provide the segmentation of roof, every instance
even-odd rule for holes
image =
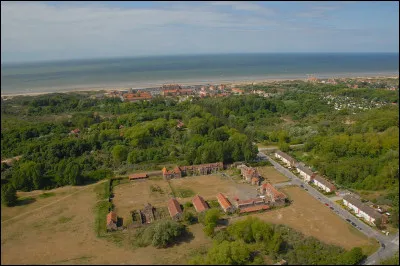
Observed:
[[[277,154],[284,158],[293,163],[296,163],[296,160],[289,155],[279,150],[275,152]]]
[[[237,202],[238,205],[248,204],[252,204],[262,202],[263,202],[265,201],[261,198],[253,198],[251,199],[240,201]]]
[[[310,176],[314,175],[314,172],[309,168],[304,165],[306,164],[300,163],[296,166],[296,168]]]
[[[197,212],[201,212],[209,208],[207,204],[203,198],[201,196],[197,195],[193,198],[192,202]]]
[[[314,178],[314,181],[318,181],[320,183],[324,185],[332,190],[335,189],[335,186],[327,180],[318,175],[317,174]]]
[[[179,203],[175,198],[171,198],[168,202],[168,209],[171,217],[174,217],[176,214],[181,213],[182,213],[182,210]]]
[[[382,217],[382,215],[380,214],[372,208],[366,205],[359,200],[349,195],[345,195],[343,198],[343,200],[345,200],[355,206],[362,211],[367,214],[371,217],[377,219]]]
[[[265,205],[257,205],[255,206],[248,207],[246,208],[242,208],[240,211],[240,213],[244,213],[253,212],[261,210],[266,210],[270,208],[269,206]]]
[[[262,185],[262,189],[267,190],[271,193],[274,199],[285,199],[286,197],[286,195],[279,191],[273,186],[269,183],[267,183]]]
[[[116,223],[117,221],[117,215],[114,211],[110,211],[107,215],[107,224],[110,224],[112,222]]]
[[[146,178],[149,176],[145,173],[136,173],[138,174],[133,174],[129,175],[129,179],[135,179]]]
[[[254,177],[250,180],[253,181],[257,181],[258,183],[259,179],[258,177]]]
[[[221,193],[218,193],[217,196],[217,198],[220,204],[223,209],[226,209],[232,206],[228,199]]]

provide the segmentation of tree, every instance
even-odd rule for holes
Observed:
[[[15,205],[17,200],[17,197],[15,188],[10,184],[3,184],[1,188],[1,200],[3,204],[10,207]]]
[[[128,151],[126,147],[122,145],[115,145],[112,150],[112,153],[114,161],[118,163],[122,163],[121,162],[126,160],[127,159]]]
[[[345,252],[339,260],[340,264],[345,265],[356,265],[361,261],[363,260],[365,256],[363,254],[361,248],[357,247],[356,247],[347,252]]]
[[[183,221],[184,221],[189,224],[194,224],[196,222],[196,218],[194,214],[193,213],[189,211],[185,211],[183,214]]]
[[[172,220],[165,220],[155,224],[154,230],[154,234],[152,238],[152,245],[159,248],[161,247],[165,247],[169,244],[173,242],[174,240],[185,232],[185,227],[182,225]]]

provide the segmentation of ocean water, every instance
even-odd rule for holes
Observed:
[[[212,83],[216,82],[257,79],[306,78],[308,74],[313,74],[318,78],[326,78],[335,76],[386,75],[399,75],[399,57],[398,53],[372,54],[329,54],[236,54],[214,55],[172,56],[157,56],[151,57],[63,61],[17,64],[1,64],[1,90],[2,94],[70,90],[88,88],[100,88],[125,87],[143,88],[166,83]]]

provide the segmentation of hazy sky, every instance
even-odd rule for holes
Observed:
[[[1,62],[9,62],[107,57],[179,54],[281,52],[399,52],[399,5],[398,1],[388,2],[316,2],[312,1],[300,2],[11,2],[1,1]]]

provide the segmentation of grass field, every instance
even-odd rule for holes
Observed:
[[[161,264],[185,264],[191,252],[203,246],[207,247],[212,244],[211,240],[204,236],[201,225],[197,224],[189,227],[189,231],[194,235],[193,239],[167,249],[158,249],[151,247],[132,249],[129,244],[124,242],[120,247],[105,239],[96,237],[94,229],[94,216],[93,209],[97,200],[93,187],[81,191],[56,203],[35,211],[36,209],[69,195],[82,188],[68,187],[48,191],[57,195],[46,198],[37,197],[42,193],[29,192],[33,195],[24,192],[24,197],[36,197],[36,201],[28,205],[22,206],[24,212],[32,211],[28,214],[20,216],[16,219],[2,222],[1,231],[1,264]],[[13,208],[1,207],[1,216],[11,218],[22,213]],[[124,234],[124,232],[116,232],[114,241],[118,241],[119,234]]]
[[[364,252],[371,252],[377,249],[378,245],[375,240],[368,239],[365,235],[351,227],[328,208],[309,195],[304,191],[297,187],[290,187],[280,190],[290,197],[293,201],[290,206],[254,215],[265,221],[277,224],[284,224],[293,228],[308,236],[312,236],[326,243],[337,245],[347,249],[357,246],[362,247]]]
[[[124,222],[131,219],[130,215],[130,211],[139,209],[143,208],[145,204],[149,203],[156,207],[166,207],[168,199],[172,198],[172,192],[169,186],[167,181],[163,179],[159,180],[145,180],[137,180],[128,182],[115,186],[113,191],[114,195],[113,202],[117,215],[123,218]]]
[[[285,176],[280,173],[272,166],[264,166],[262,167],[257,167],[258,171],[262,177],[266,179],[266,181],[271,183],[274,184],[284,182],[286,182],[290,180]]]

